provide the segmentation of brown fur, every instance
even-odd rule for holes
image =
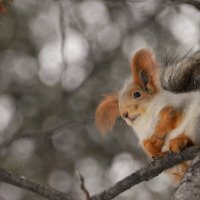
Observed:
[[[184,134],[181,134],[177,137],[173,139],[171,139],[169,143],[169,147],[170,151],[177,153],[181,151],[183,148],[194,145],[194,144],[190,138],[183,133]],[[190,163],[190,161],[188,161],[177,165],[174,167],[166,171],[174,177],[174,180],[178,183],[179,183],[187,171],[189,167]]]
[[[156,73],[157,64],[155,61],[152,54],[149,50],[145,49],[141,49],[134,55],[131,61],[131,67],[133,82],[128,85],[125,91],[121,93],[119,104],[120,112],[123,118],[124,118],[126,112],[130,118],[137,115],[141,115],[145,113],[148,106],[148,102],[153,98],[158,91],[158,87],[156,87],[156,78],[157,80]],[[133,93],[135,92],[139,92],[141,96],[137,99],[133,99]]]
[[[6,13],[7,11],[7,10],[3,3],[3,0],[0,0],[0,14]],[[13,0],[8,1],[11,2],[13,2]]]
[[[136,129],[138,136],[143,128],[141,124],[138,120],[143,117],[144,121],[153,114],[148,116],[148,109],[151,105],[153,98],[163,89],[159,86],[164,84],[164,80],[158,80],[157,73],[160,73],[157,62],[155,61],[154,57],[150,51],[146,49],[140,49],[133,57],[131,61],[132,80],[130,80],[119,94],[106,95],[104,99],[97,108],[96,113],[96,123],[101,133],[104,133],[114,126],[116,118],[121,114],[122,118],[134,129]],[[183,121],[185,114],[181,108],[176,108],[165,104],[159,114],[157,123],[152,131],[149,138],[142,139],[143,146],[148,155],[152,157],[163,156],[166,152],[161,151],[166,147],[163,145],[167,145],[167,151],[178,152],[188,146],[194,145],[190,139],[182,132],[177,138],[174,138],[169,141],[170,133],[180,125]],[[166,69],[162,74],[162,78],[167,80],[166,83],[166,88],[171,90],[171,85],[177,78],[178,87],[181,82],[185,85],[187,79],[191,79],[191,74],[188,77],[185,69],[184,74],[184,79],[178,76],[180,75],[179,70],[179,66],[177,66],[176,71]],[[176,181],[180,181],[187,170],[190,162],[184,162],[166,171],[174,177]],[[139,96],[133,94],[136,92],[139,93]],[[187,65],[189,66],[188,71],[193,66]],[[191,72],[195,75],[195,70]],[[198,59],[200,54],[198,51]],[[174,80],[170,80],[172,76]],[[152,127],[150,123],[148,127]],[[144,128],[144,135],[146,130]],[[181,62],[178,63],[180,66]]]
[[[188,161],[184,162],[175,166],[172,168],[165,170],[165,172],[166,172],[173,177],[173,181],[174,179],[175,183],[179,183],[184,176],[188,169],[190,165],[191,161]]]
[[[163,154],[165,153],[161,152],[161,150],[164,144],[164,140],[161,138],[157,138],[156,135],[151,136],[149,139],[148,139],[143,142],[144,147],[147,153],[152,157],[157,157],[165,155]]]
[[[116,119],[119,115],[119,108],[118,104],[119,104],[118,94],[110,94],[104,96],[104,100],[100,103],[96,110],[95,117],[96,124],[102,134],[106,133],[106,131],[110,130],[114,126]]]
[[[6,13],[7,10],[6,9],[4,5],[3,4],[2,0],[0,0],[0,15],[2,13]]]
[[[160,118],[157,126],[156,127],[155,131],[158,136],[159,134],[159,137],[163,137],[168,133],[177,127],[178,127],[181,122],[182,122],[184,114],[183,113],[181,110],[175,109],[172,107],[169,106],[162,109],[159,114],[159,118]]]
[[[188,137],[184,134],[182,134],[177,137],[173,139],[171,139],[169,144],[170,146],[170,151],[178,153],[179,152],[184,148],[188,146],[190,146],[194,145],[194,144],[189,137]]]
[[[129,117],[130,116],[137,114],[142,114],[146,112],[146,102],[142,100],[144,98],[146,100],[150,100],[151,96],[150,98],[151,95],[148,95],[147,92],[142,91],[139,87],[138,85],[137,89],[135,85],[133,86],[131,86],[128,90],[125,95],[125,97],[124,99],[122,95],[120,98],[120,101],[119,106],[120,112],[123,118],[124,114],[124,113],[128,113]],[[137,101],[139,100],[134,100],[132,96],[134,91],[136,91],[140,92],[141,96],[139,102]]]
[[[139,85],[144,89],[148,88],[151,92],[155,92],[159,90],[158,89],[156,85],[156,69],[157,64],[152,54],[149,50],[145,49],[141,49],[134,55],[131,61],[131,68],[133,79],[135,84]],[[141,77],[141,73],[145,74],[145,76],[148,76],[148,81],[147,85],[145,85]]]
[[[114,126],[116,118],[120,115],[120,110],[122,115],[129,110],[130,115],[136,111],[136,114],[140,114],[145,112],[145,107],[146,101],[149,101],[153,94],[159,90],[155,85],[156,78],[155,74],[155,68],[156,64],[150,51],[146,49],[142,49],[137,52],[133,58],[131,63],[131,67],[133,78],[133,84],[129,90],[128,95],[130,99],[123,99],[121,96],[121,101],[125,101],[122,103],[125,105],[127,101],[127,105],[119,110],[119,95],[117,94],[105,95],[104,99],[97,108],[95,116],[95,120],[98,128],[102,134],[109,130]],[[135,90],[138,90],[142,95],[139,102],[135,101],[133,103],[133,99],[132,95]],[[141,76],[141,72],[144,72],[146,77],[149,79],[145,82]],[[143,99],[145,99],[143,103]]]
[[[174,129],[179,126],[183,118],[183,114],[180,110],[176,110],[171,107],[166,107],[162,109],[159,114],[159,120],[155,128],[153,135],[149,138],[143,141],[143,143],[144,147],[148,154],[152,156],[153,157],[159,156],[165,154],[161,152],[161,151],[164,144],[164,140],[166,135],[172,131]]]

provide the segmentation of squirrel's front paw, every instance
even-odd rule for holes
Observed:
[[[152,137],[149,139],[145,140],[143,144],[144,146],[145,151],[153,158],[156,157],[162,157],[163,153],[162,154],[161,149],[163,145],[164,141],[161,139]]]
[[[176,138],[170,140],[169,143],[169,149],[171,152],[178,153],[188,145],[189,139],[188,137],[183,134],[181,135]]]

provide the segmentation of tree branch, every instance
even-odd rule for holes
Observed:
[[[80,174],[81,173],[77,171],[77,174],[80,180],[80,187],[84,194],[85,194],[86,198],[86,200],[90,200],[90,195],[86,187],[85,186],[85,181],[84,177]]]
[[[169,2],[179,4],[183,4],[183,3],[191,5],[195,7],[196,7],[196,9],[200,10],[200,1],[198,0],[169,0]]]
[[[188,160],[192,160],[200,151],[200,146],[194,146],[189,148],[188,148],[178,154],[170,153],[163,157],[153,161],[148,164],[144,167],[140,169],[118,182],[113,186],[106,190],[94,195],[89,199],[93,200],[108,200],[112,199],[140,182],[147,181],[154,177],[158,175],[164,170],[184,161]],[[0,168],[0,182],[6,183],[31,191],[51,200],[71,200],[71,198],[66,196],[66,194],[58,191],[50,187],[44,186],[40,184],[31,181],[25,178],[6,171]],[[200,172],[200,162],[198,162],[198,167]],[[193,168],[197,167],[196,163]],[[200,175],[199,172],[198,176]]]
[[[171,199],[172,200],[186,200],[190,199],[195,200],[199,200],[200,198],[200,153],[198,153],[198,154],[193,161],[187,173],[181,182],[179,187]]]
[[[50,187],[44,186],[26,179],[26,178],[14,174],[6,171],[4,169],[0,169],[0,182],[8,183],[9,184],[31,191],[40,195],[51,200],[71,200],[71,198],[66,196],[66,194],[58,191]]]
[[[199,151],[200,153],[200,146],[195,146],[186,149],[178,154],[170,153],[163,157],[153,161],[144,167],[140,169],[118,182],[113,186],[108,189],[104,190],[101,192],[91,197],[91,200],[108,200],[112,199],[120,194],[125,191],[129,189],[135,185],[141,182],[150,180],[152,178],[158,175],[163,171],[168,168],[172,167],[177,164],[187,160],[191,160],[196,156]]]

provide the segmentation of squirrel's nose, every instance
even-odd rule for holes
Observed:
[[[128,112],[124,112],[123,114],[122,112],[122,116],[125,118],[128,118],[129,116]]]

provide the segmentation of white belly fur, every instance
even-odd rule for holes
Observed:
[[[196,144],[200,143],[200,92],[195,92],[178,94],[174,94],[170,92],[166,92],[159,93],[152,102],[148,111],[137,119],[132,126],[138,137],[141,145],[143,146],[143,140],[150,138],[153,133],[158,120],[159,112],[165,107],[170,106],[174,108],[179,108],[183,109],[184,115],[184,119],[182,123],[175,129],[167,135],[164,146],[163,145],[162,151],[164,152],[169,150],[169,141],[174,138],[175,138],[179,135],[184,133],[186,135]]]

